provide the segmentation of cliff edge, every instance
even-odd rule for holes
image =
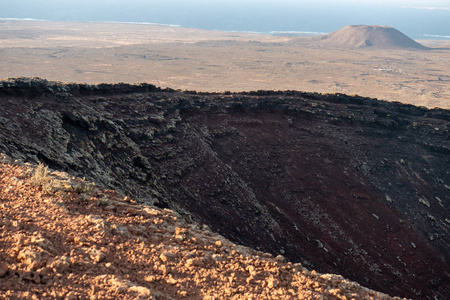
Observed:
[[[293,91],[260,91],[237,93],[209,93],[183,92],[158,88],[149,84],[130,85],[126,84],[66,84],[34,78],[19,78],[0,81],[0,151],[16,159],[44,163],[52,168],[94,181],[101,187],[114,190],[144,204],[173,209],[189,222],[207,224],[211,229],[236,243],[261,251],[283,256],[292,263],[297,263],[321,273],[335,273],[373,289],[395,296],[423,299],[442,298],[450,292],[449,255],[449,202],[450,178],[449,111],[381,101],[375,99],[339,94],[322,94]]]
[[[13,160],[5,155],[0,155],[0,195],[1,199],[0,236],[0,293],[3,299],[262,299],[301,299],[312,298],[339,299],[395,299],[384,294],[367,289],[338,275],[317,273],[306,269],[299,263],[291,264],[282,257],[277,257],[237,245],[210,231],[207,226],[186,223],[176,212],[147,205],[139,205],[132,199],[114,191],[97,188],[92,183],[72,177],[65,173]]]

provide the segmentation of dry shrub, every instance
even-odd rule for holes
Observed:
[[[30,180],[30,183],[32,186],[41,187],[43,191],[50,194],[54,194],[59,191],[68,192],[75,192],[80,194],[84,193],[88,194],[92,194],[95,189],[95,183],[88,182],[84,179],[80,180],[81,179],[69,180],[71,179],[64,180],[60,180],[53,177],[49,174],[48,167],[41,163],[39,163],[34,172]]]

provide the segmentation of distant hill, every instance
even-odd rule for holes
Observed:
[[[349,25],[338,30],[317,38],[318,43],[324,46],[343,48],[362,48],[385,49],[396,49],[403,48],[424,50],[430,49],[418,43],[399,31],[391,27],[375,25]]]

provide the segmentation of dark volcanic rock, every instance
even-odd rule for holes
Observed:
[[[450,293],[449,205],[450,195],[450,112],[339,94],[322,94],[287,91],[282,92],[260,91],[244,93],[204,94],[160,89],[148,84],[87,85],[54,83],[38,79],[21,78],[0,82],[0,151],[24,160],[41,161],[53,168],[68,171],[131,195],[137,200],[175,209],[189,219],[205,223],[234,241],[287,258],[323,272],[338,273],[369,287],[394,295],[422,299],[443,298]]]

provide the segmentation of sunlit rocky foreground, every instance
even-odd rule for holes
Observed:
[[[291,264],[281,256],[277,257],[237,245],[210,231],[207,226],[188,223],[171,210],[138,204],[129,197],[125,197],[111,190],[102,190],[80,179],[70,178],[67,174],[48,170],[0,155],[0,293],[4,299],[235,299],[393,299],[387,295],[365,288],[338,275],[320,274],[306,269],[300,264]]]

